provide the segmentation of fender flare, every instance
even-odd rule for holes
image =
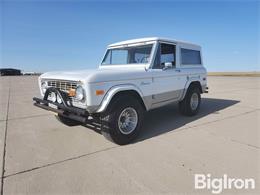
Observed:
[[[119,92],[125,91],[132,90],[138,93],[142,100],[147,110],[147,107],[143,98],[144,97],[140,89],[136,86],[132,84],[124,84],[122,85],[117,85],[110,88],[105,95],[97,111],[97,113],[99,113],[105,111],[110,102],[115,95]]]
[[[189,77],[185,85],[183,92],[181,96],[180,101],[184,99],[188,89],[192,82],[199,82],[202,87],[200,80],[200,76],[196,77]]]

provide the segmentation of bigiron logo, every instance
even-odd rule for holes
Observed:
[[[195,189],[205,189],[209,190],[214,194],[218,194],[222,192],[223,190],[228,189],[255,189],[255,180],[252,178],[247,178],[243,179],[239,178],[232,178],[227,176],[229,175],[225,174],[224,173],[223,177],[219,178],[212,178],[211,174],[206,174],[208,175],[202,174],[195,174],[194,177],[195,185]]]

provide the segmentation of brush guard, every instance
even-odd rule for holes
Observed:
[[[47,89],[43,98],[43,99],[35,97],[33,97],[34,105],[40,108],[54,112],[64,117],[83,123],[86,123],[88,119],[89,115],[89,113],[84,109],[79,108],[71,106],[71,100],[67,94],[67,93],[53,87],[51,87]],[[61,98],[62,102],[61,104],[57,102],[55,102],[48,100],[48,98],[51,93],[54,93]],[[53,107],[49,105],[54,105]],[[55,105],[55,109],[54,107]]]

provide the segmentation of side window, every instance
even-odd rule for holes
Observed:
[[[175,65],[175,47],[174,45],[166,44],[161,44],[161,56],[160,61],[162,66],[164,66],[166,62],[171,62],[174,67]]]
[[[195,50],[187,49],[182,48],[181,51],[181,59],[182,65],[188,65],[201,64],[201,62],[200,51]]]
[[[175,45],[161,43],[158,48],[157,53],[155,59],[153,68],[156,69],[163,69],[165,67],[165,63],[172,63],[173,67],[174,66],[176,65],[175,50]]]

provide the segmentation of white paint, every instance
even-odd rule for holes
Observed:
[[[126,90],[135,90],[142,98],[147,109],[148,110],[155,108],[155,104],[160,106],[165,105],[160,103],[162,100],[147,98],[144,97],[153,97],[159,94],[171,94],[172,91],[181,91],[176,97],[165,97],[171,100],[166,103],[171,103],[175,101],[179,101],[184,98],[186,90],[191,82],[195,81],[199,81],[203,87],[208,83],[202,78],[206,78],[206,69],[201,65],[188,65],[182,66],[180,63],[180,49],[183,48],[193,49],[201,51],[201,47],[195,44],[163,38],[154,37],[152,38],[147,38],[124,41],[109,45],[108,48],[123,47],[131,45],[134,46],[145,44],[153,44],[153,46],[149,63],[145,64],[138,64],[106,65],[104,66],[100,65],[98,69],[91,70],[69,71],[59,71],[46,73],[40,76],[39,81],[39,88],[43,80],[61,80],[76,81],[80,82],[86,93],[85,101],[74,105],[78,107],[88,109],[88,107],[96,107],[96,110],[91,112],[103,112],[106,108],[113,96],[118,92]],[[166,43],[176,45],[176,66],[167,70],[157,69],[152,69],[152,67],[157,49],[159,43]],[[97,96],[95,93],[96,90],[104,90],[106,94]]]

